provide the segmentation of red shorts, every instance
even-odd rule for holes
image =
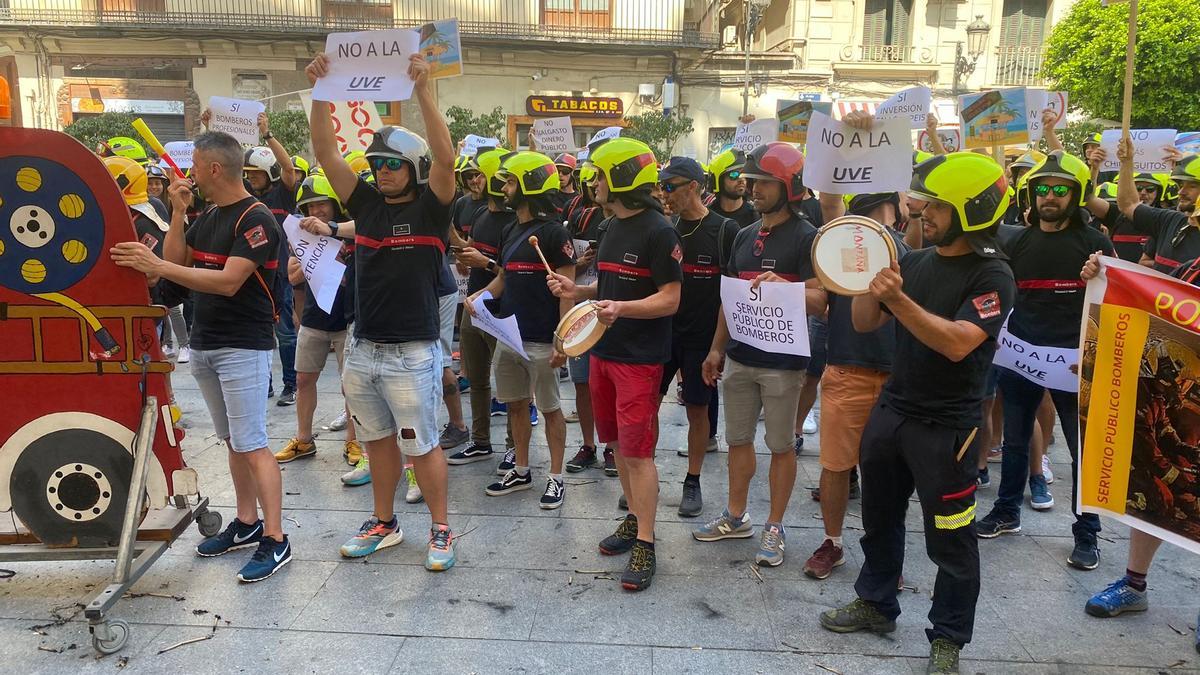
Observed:
[[[589,382],[596,433],[601,443],[617,442],[620,454],[625,457],[642,458],[653,457],[657,440],[658,424],[658,391],[663,369],[662,364],[630,364],[611,361],[592,355],[590,359],[590,377]]]

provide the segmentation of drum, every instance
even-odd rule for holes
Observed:
[[[850,296],[866,294],[869,288],[869,284],[879,271],[888,267],[897,259],[896,246],[886,227],[868,217],[849,215],[832,220],[820,229],[813,243],[812,256],[816,276],[827,290],[842,295]]]
[[[595,301],[587,300],[576,305],[562,317],[555,331],[555,346],[557,350],[571,357],[577,357],[585,353],[595,345],[604,333],[607,327],[599,321],[597,315],[598,309]]]

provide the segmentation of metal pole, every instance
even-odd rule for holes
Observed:
[[[137,535],[138,523],[145,489],[148,458],[156,433],[158,414],[158,405],[156,396],[149,396],[142,414],[135,446],[133,468],[116,560],[114,583],[123,584],[128,578]]]
[[[751,15],[752,11],[752,4],[750,0],[744,0],[745,42],[745,53],[743,101],[743,118],[748,114],[748,106],[750,91],[750,53],[753,27]]]

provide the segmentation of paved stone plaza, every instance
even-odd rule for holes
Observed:
[[[277,577],[255,585],[239,584],[234,575],[252,551],[202,561],[191,550],[201,537],[193,527],[133,589],[142,596],[124,599],[110,615],[133,625],[130,642],[121,654],[96,659],[82,615],[56,625],[34,628],[69,616],[112,573],[110,562],[7,564],[17,575],[0,583],[0,672],[15,673],[384,673],[795,673],[923,673],[928,646],[924,633],[935,569],[925,555],[916,500],[909,511],[909,554],[898,630],[890,637],[830,634],[817,625],[818,612],[854,598],[852,585],[862,559],[857,501],[850,504],[847,563],[823,583],[803,577],[803,561],[822,540],[818,509],[807,490],[818,482],[817,437],[809,435],[787,519],[787,563],[761,572],[762,581],[750,569],[758,539],[700,544],[689,535],[698,520],[686,521],[675,515],[686,461],[675,454],[687,437],[683,409],[670,400],[662,408],[657,576],[648,592],[625,593],[615,579],[625,560],[601,557],[595,544],[616,527],[619,482],[596,469],[566,476],[566,502],[559,511],[542,511],[537,504],[549,462],[543,432],[536,428],[532,453],[535,489],[500,498],[485,497],[483,487],[493,479],[494,461],[451,468],[451,519],[458,536],[458,564],[451,572],[433,575],[422,568],[429,520],[423,505],[397,504],[406,542],[362,561],[342,559],[337,548],[370,513],[370,487],[342,487],[341,433],[321,432],[318,456],[284,465],[284,525],[294,544],[294,560]],[[1071,549],[1069,458],[1060,436],[1051,453],[1058,480],[1050,488],[1058,504],[1048,513],[1023,512],[1023,533],[980,543],[984,577],[973,642],[964,651],[963,673],[1197,672],[1200,658],[1193,649],[1200,559],[1165,545],[1150,575],[1151,611],[1101,621],[1083,614],[1086,598],[1124,572],[1127,528],[1106,520],[1100,569],[1087,573],[1069,569],[1064,560]],[[185,457],[201,474],[201,488],[228,520],[234,515],[223,444],[216,438],[194,382],[184,365],[174,382],[188,424]],[[710,454],[704,472],[705,519],[720,512],[725,501],[726,453]],[[321,380],[317,428],[333,419],[342,403],[332,362]],[[277,407],[269,407],[271,446],[278,450],[294,433],[294,409]],[[766,456],[761,456],[749,506],[758,527],[766,513]],[[578,425],[568,425],[568,458],[579,444]],[[214,632],[213,638],[158,654],[163,648]],[[495,417],[492,439],[502,442],[504,417]],[[994,486],[980,493],[980,513],[996,494]]]

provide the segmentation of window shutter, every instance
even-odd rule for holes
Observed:
[[[888,33],[888,11],[891,0],[867,0],[865,4],[863,34],[862,45],[867,46],[887,45]]]
[[[1039,46],[1043,43],[1047,8],[1047,0],[1004,0],[1000,38],[1000,47]]]
[[[910,43],[910,21],[912,0],[892,0],[892,7],[893,11],[889,38],[887,44],[907,47]]]

